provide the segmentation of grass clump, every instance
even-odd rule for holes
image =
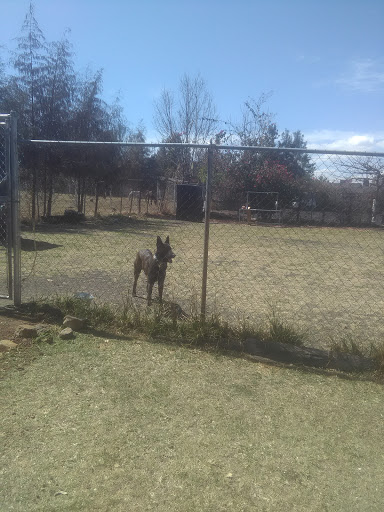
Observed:
[[[28,309],[36,315],[40,312],[54,312],[56,317],[61,319],[67,314],[86,319],[90,330],[101,330],[122,335],[142,334],[156,341],[162,341],[214,350],[243,352],[246,339],[251,338],[268,343],[274,342],[283,343],[299,347],[304,346],[307,339],[307,333],[279,317],[274,308],[264,323],[253,323],[247,318],[239,318],[237,322],[230,323],[217,314],[211,315],[202,320],[195,307],[190,315],[185,314],[176,303],[167,302],[163,304],[155,303],[149,308],[137,306],[131,299],[126,300],[122,308],[69,296],[59,296],[52,299],[46,299],[29,304]],[[342,337],[330,339],[330,351],[374,360],[378,377],[384,375],[384,344],[371,344],[369,348],[349,334]]]
[[[158,340],[166,339],[168,341],[208,348],[239,351],[243,350],[244,343],[247,338],[254,338],[267,342],[280,342],[299,346],[304,344],[304,335],[293,326],[279,319],[274,312],[265,323],[254,324],[248,320],[243,318],[236,323],[229,323],[217,314],[210,315],[203,320],[195,309],[190,315],[186,315],[176,303],[155,304],[150,308],[140,308],[129,299],[124,304],[123,308],[117,308],[110,305],[67,296],[48,300],[54,309],[58,309],[63,317],[68,314],[86,319],[90,328],[107,330],[121,334],[140,333]],[[47,308],[46,302],[40,302],[40,307]],[[39,309],[39,303],[35,303],[34,307],[35,311]]]
[[[371,357],[372,347],[371,346],[371,350],[363,346],[360,342],[356,340],[349,334],[336,339],[331,337],[330,350],[337,353],[345,353],[361,357]]]
[[[296,346],[304,346],[304,334],[300,332],[293,326],[281,320],[277,317],[274,311],[269,319],[269,327],[268,331],[269,339],[268,341],[273,341],[278,342],[285,343]]]

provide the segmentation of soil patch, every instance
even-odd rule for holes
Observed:
[[[11,317],[5,316],[0,312],[0,339],[8,339],[17,342],[15,334],[18,328],[23,322],[23,321],[18,318]]]

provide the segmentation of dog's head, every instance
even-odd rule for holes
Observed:
[[[172,259],[176,256],[172,250],[172,249],[169,243],[169,237],[168,235],[164,243],[158,235],[157,240],[157,247],[156,256],[159,261],[165,263],[172,263]]]

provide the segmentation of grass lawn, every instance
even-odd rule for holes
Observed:
[[[78,334],[76,341],[36,345],[32,348],[3,356],[0,363],[8,368],[2,384],[0,509],[35,512],[58,511],[218,511],[382,511],[384,501],[384,411],[382,387],[378,384],[264,365],[245,359],[137,339],[117,339]]]
[[[210,227],[210,240],[208,278],[208,311],[220,314],[231,323],[246,319],[250,323],[263,321],[273,312],[284,321],[307,333],[309,344],[328,347],[332,338],[351,336],[363,344],[376,343],[384,338],[384,324],[381,320],[384,304],[383,286],[384,278],[383,258],[384,248],[384,235],[382,229],[366,229],[258,226],[234,223],[212,223]],[[77,226],[38,226],[38,232],[24,231],[25,240],[22,256],[24,298],[89,292],[98,300],[121,305],[131,295],[133,276],[132,266],[135,254],[141,248],[155,248],[157,234],[163,237],[169,234],[176,257],[168,272],[165,287],[165,299],[179,303],[187,313],[191,308],[199,309],[202,272],[203,224],[156,218],[130,219],[116,216],[103,221],[91,222]],[[139,280],[138,294],[145,297],[145,278]]]

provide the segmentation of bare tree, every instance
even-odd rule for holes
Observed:
[[[199,75],[194,77],[184,74],[181,78],[177,95],[172,91],[165,89],[162,92],[159,99],[154,102],[154,119],[155,125],[160,135],[163,140],[171,138],[178,132],[181,136],[182,142],[189,143],[206,143],[212,135],[216,124],[216,110],[211,93],[208,90],[205,80]]]
[[[275,145],[278,133],[273,114],[266,110],[265,106],[272,93],[263,93],[258,99],[250,98],[244,102],[242,110],[242,116],[239,122],[234,123],[228,122],[231,128],[231,130],[236,142],[240,142],[242,145],[274,147]]]
[[[350,180],[357,180],[362,181],[363,185],[368,186],[372,189],[372,222],[376,224],[376,214],[384,212],[384,159],[376,156],[350,156],[342,162],[342,167],[346,169],[346,174]]]
[[[154,107],[155,111],[154,116],[154,120],[156,128],[159,133],[162,140],[166,140],[170,138],[174,133],[177,133],[175,116],[174,109],[175,111],[174,102],[174,96],[172,92],[164,89],[161,93],[159,99],[154,102]]]
[[[169,90],[163,90],[158,100],[154,101],[154,122],[162,141],[186,143],[207,143],[214,134],[214,130],[217,123],[216,116],[216,110],[211,93],[208,90],[205,80],[199,75],[194,77],[184,74],[180,80],[177,94]],[[199,172],[199,162],[201,155],[197,149],[183,149],[172,154],[177,157],[177,162],[173,162],[173,177],[184,180],[196,179]]]

